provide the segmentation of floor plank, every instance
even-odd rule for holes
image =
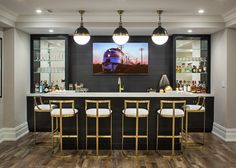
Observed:
[[[217,168],[236,168],[236,142],[225,142],[210,133],[206,134],[206,140],[205,147],[202,148],[186,149],[183,155],[178,155],[173,158],[169,157],[165,157],[165,153],[170,153],[170,151],[140,151],[140,157],[133,157],[131,156],[135,151],[125,151],[119,150],[109,151],[101,151],[101,157],[94,157],[95,151],[89,150],[88,151],[82,150],[78,151],[72,150],[65,150],[66,157],[63,157],[57,154],[52,154],[50,145],[47,147],[38,145],[34,145],[33,134],[30,133],[15,142],[2,142],[0,145],[0,168],[71,168],[191,168],[210,168],[208,167]]]

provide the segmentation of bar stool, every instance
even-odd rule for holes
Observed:
[[[184,106],[186,105],[186,101],[184,100],[178,100],[174,101],[166,100],[161,100],[160,103],[160,108],[157,112],[157,131],[156,150],[158,150],[158,142],[159,138],[171,138],[172,140],[172,156],[174,155],[175,147],[175,139],[178,138],[181,140],[181,152],[182,150],[183,130],[183,121],[184,115],[185,113],[183,109],[176,108],[176,104],[177,106],[179,104]],[[164,118],[168,118],[172,119],[172,134],[170,135],[159,135],[159,116]],[[177,118],[181,118],[181,135],[175,135],[175,119]],[[166,108],[163,107],[166,106],[168,105],[168,107]],[[172,107],[169,107],[170,106]]]
[[[50,113],[50,105],[48,104],[44,104],[42,100],[42,97],[40,96],[34,96],[34,136],[35,144],[37,144],[41,142],[37,142],[37,133],[38,135],[37,128],[37,113]],[[51,104],[52,109],[56,107],[56,105],[55,104]]]
[[[205,107],[205,97],[201,96],[200,95],[197,99],[197,103],[195,104],[186,104],[185,109],[186,107],[186,112],[185,129],[185,139],[184,137],[185,143],[186,148],[188,145],[189,144],[198,144],[195,142],[190,142],[189,140],[188,133],[189,135],[188,128],[189,119],[188,117],[190,113],[202,113],[204,114],[203,123],[203,129],[202,144],[200,145],[204,145],[205,126],[205,116],[206,112]]]
[[[85,100],[85,104],[86,120],[86,151],[87,149],[87,139],[90,138],[95,138],[96,140],[96,154],[98,157],[99,143],[99,138],[106,138],[110,139],[110,147],[112,150],[112,118],[111,101],[109,100]],[[110,134],[108,135],[100,135],[99,132],[99,119],[102,118],[109,118],[110,116]],[[96,122],[96,134],[94,135],[88,134],[88,119],[91,118],[95,118]],[[105,105],[106,108],[104,108]],[[94,106],[92,107],[90,106]],[[103,107],[101,107],[102,105]],[[94,107],[95,106],[95,109]]]
[[[76,138],[77,146],[77,151],[78,149],[78,111],[79,110],[75,109],[74,103],[74,100],[51,100],[49,101],[51,113],[51,123],[52,141],[52,148],[54,153],[54,138],[55,138],[59,139],[60,151],[61,153],[63,150],[63,138]],[[67,135],[63,134],[63,124],[62,119],[65,118],[69,118],[71,117],[75,117],[76,121],[76,134],[72,135]],[[59,108],[52,108],[52,103],[59,104]],[[56,127],[54,130],[54,118],[56,118]],[[70,104],[70,107],[64,108],[64,106],[66,103],[68,107]],[[60,128],[58,128],[58,118],[59,120]]]
[[[135,138],[135,148],[136,156],[138,153],[138,139],[140,138],[144,138],[146,139],[147,151],[148,149],[148,120],[150,101],[148,100],[125,100],[124,103],[124,108],[122,112],[122,151],[123,149],[123,144],[124,138]],[[136,122],[135,131],[135,135],[130,135],[124,134],[124,125],[125,127],[124,117],[133,118],[135,118]],[[146,118],[146,134],[142,135],[139,135],[139,118]],[[147,108],[143,108],[139,105],[145,106]],[[128,107],[128,106],[132,106],[133,107]]]

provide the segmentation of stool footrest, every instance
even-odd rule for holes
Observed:
[[[79,136],[75,135],[62,135],[62,138],[77,138]],[[60,138],[60,135],[52,135],[56,138]]]
[[[173,137],[170,135],[158,135],[157,138],[171,138]],[[183,137],[180,135],[176,135],[172,138],[181,138]]]
[[[123,135],[123,138],[136,138],[136,135]],[[138,138],[148,138],[148,136],[146,135],[138,135]]]
[[[98,134],[98,138],[111,138],[111,135],[99,135]],[[97,136],[95,135],[88,135],[85,137],[90,138],[96,138]]]

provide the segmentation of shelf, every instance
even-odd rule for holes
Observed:
[[[208,73],[204,72],[199,73],[201,72],[194,73],[190,72],[179,72],[181,73],[176,72],[176,74],[206,74]]]
[[[49,73],[47,74],[56,73],[65,73],[65,68],[59,67],[50,67],[52,68],[48,67],[42,67],[38,68],[36,72],[33,73]]]
[[[178,48],[177,47],[176,52],[187,52],[200,51],[209,51],[206,49],[182,49]]]
[[[48,74],[64,74],[66,72],[34,72],[34,74],[39,74],[43,73]]]
[[[37,51],[43,50],[56,51],[63,51],[64,53],[65,49],[57,48],[35,48],[32,50]]]
[[[191,62],[207,62],[207,60],[202,60],[198,61],[194,60],[190,60],[182,61],[177,60],[175,61],[179,63],[184,62],[182,63]]]
[[[34,62],[53,62],[56,61],[54,62],[61,61],[66,61],[63,59],[54,59],[46,60],[42,59],[40,60],[34,60]]]

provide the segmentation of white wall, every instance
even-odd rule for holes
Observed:
[[[0,129],[3,128],[3,100],[4,99],[0,98]],[[3,39],[3,32],[4,31],[0,30],[0,38],[2,38],[2,41]],[[3,66],[4,66],[2,62],[2,66],[1,64],[2,68],[2,71],[4,69]],[[2,42],[2,50],[4,48],[3,43],[3,41]],[[2,59],[3,61],[4,57],[2,54]],[[3,55],[3,50],[2,53]],[[2,74],[3,76],[3,71]],[[3,86],[3,81],[2,84]]]
[[[1,123],[2,127],[0,130],[0,142],[3,140],[16,140],[28,132],[27,116],[26,99],[26,92],[28,92],[30,87],[30,35],[18,30],[14,29],[15,28],[11,28],[3,31],[4,43],[3,41],[4,47],[4,57],[3,61],[4,69],[3,78],[3,82],[4,88],[3,86],[2,111],[0,107],[2,118]]]
[[[3,116],[4,120],[4,127],[8,128],[12,128],[16,126],[15,125],[14,118],[15,118],[14,111],[14,31],[16,30],[12,29],[9,29],[4,31],[4,63],[3,61],[4,67],[3,82],[4,84],[3,93],[4,109],[3,107],[4,112]]]
[[[212,53],[211,58],[211,88],[212,88],[211,92],[214,93],[215,98],[214,107],[214,118],[213,133],[221,138],[226,141],[236,141],[236,105],[235,101],[236,89],[236,74],[235,76],[236,68],[235,64],[236,62],[236,31],[232,29],[226,29],[212,35],[212,40],[211,38],[212,44],[211,49]]]
[[[211,40],[211,88],[211,92],[214,93],[215,98],[214,107],[214,122],[215,122],[221,125],[226,125],[227,121],[226,120],[226,115],[227,97],[226,93],[227,81],[227,30],[224,30],[219,32],[212,35]]]
[[[14,100],[15,100],[14,104],[15,110],[15,126],[17,126],[27,121],[26,93],[30,91],[30,38],[29,34],[27,34],[21,31],[17,30],[15,30],[15,39],[14,41],[15,45],[14,51],[15,49],[14,60]]]
[[[228,111],[227,120],[227,127],[230,128],[236,128],[236,104],[235,100],[236,92],[236,53],[236,30],[234,29],[228,29],[228,33],[227,40],[228,38],[227,45],[228,58],[227,61],[227,82],[228,80],[227,87],[228,85],[227,92],[227,108],[228,106],[227,113]]]

